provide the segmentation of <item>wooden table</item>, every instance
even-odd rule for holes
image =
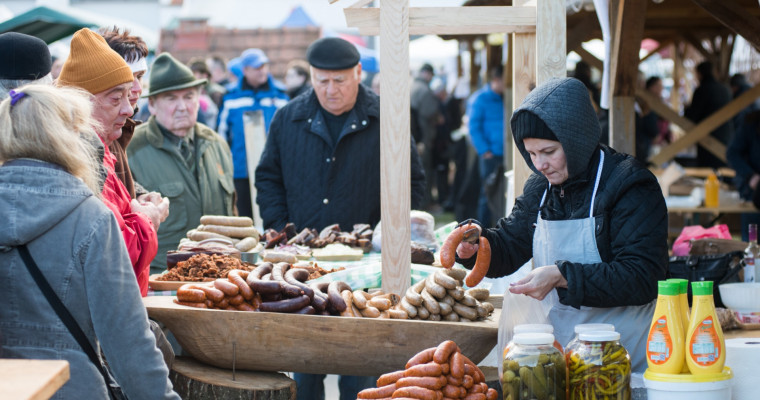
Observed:
[[[0,399],[11,400],[27,400],[48,399],[70,378],[69,363],[64,360],[38,360],[16,359],[0,359]]]
[[[735,330],[724,331],[724,339],[745,338],[758,338],[760,341],[760,330],[753,330],[737,329],[733,329]]]
[[[715,215],[729,213],[753,213],[760,212],[751,202],[741,202],[723,205],[717,207],[706,207],[702,206],[694,207],[668,207],[668,213],[709,213]]]

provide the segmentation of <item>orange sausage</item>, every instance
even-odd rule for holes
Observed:
[[[444,397],[447,397],[456,399],[462,397],[461,392],[461,387],[455,386],[448,384],[442,388]]]
[[[433,348],[426,349],[418,353],[409,360],[405,366],[405,369],[409,369],[411,367],[416,365],[423,364],[433,361],[433,355],[436,349],[435,347],[431,347]]]
[[[208,308],[206,304],[202,302],[187,302],[179,301],[176,299],[174,299],[173,302],[180,305],[187,306],[204,309]]]
[[[447,384],[447,380],[443,375],[438,377],[406,377],[399,379],[396,383],[396,388],[407,387],[411,387],[415,386],[435,390],[439,389]]]
[[[456,351],[458,347],[457,347],[456,343],[450,340],[446,340],[438,345],[434,353],[433,357],[433,361],[437,363],[442,364],[447,362],[452,353]]]
[[[447,363],[439,364],[441,367],[442,374],[449,374],[450,372],[450,365],[447,361]]]
[[[238,294],[240,290],[238,286],[232,283],[226,279],[216,279],[214,282],[214,286],[218,289],[225,293],[225,295],[234,296]]]
[[[448,235],[441,248],[440,255],[441,263],[443,267],[449,269],[453,267],[455,260],[457,246],[462,242],[465,230],[472,228],[472,224],[468,224],[456,228]]]
[[[449,385],[460,387],[462,385],[463,381],[463,379],[461,378],[455,378],[455,377],[451,375],[447,375],[447,380]]]
[[[464,388],[469,390],[470,389],[474,386],[474,378],[470,375],[464,375],[463,380],[463,385],[462,385]]]
[[[201,290],[187,287],[187,285],[184,285],[178,289],[177,294],[177,300],[184,302],[203,303],[206,298],[205,293]]]
[[[204,285],[187,285],[189,288],[201,290],[205,293],[206,298],[216,303],[220,302],[224,297],[224,293],[218,289],[210,286]]]
[[[371,388],[365,389],[361,391],[357,394],[357,399],[379,399],[391,397],[396,389],[395,384],[391,384],[386,385],[376,388]]]
[[[248,312],[256,311],[256,309],[252,306],[249,304],[245,302],[242,302],[242,303],[236,306],[238,310],[243,311],[250,311]]]
[[[474,267],[468,274],[465,279],[465,284],[471,288],[475,287],[485,276],[489,268],[491,260],[491,251],[490,244],[485,237],[481,236],[479,240],[479,244],[476,261]]]
[[[214,305],[220,309],[224,309],[229,306],[229,302],[228,298],[224,297],[222,300],[216,303]]]
[[[229,304],[232,306],[237,306],[244,302],[244,299],[241,294],[236,295],[236,296],[229,298]]]
[[[450,375],[455,378],[461,379],[465,376],[464,369],[464,360],[463,356],[460,352],[456,352],[451,355],[449,362],[451,368]]]
[[[466,400],[486,400],[486,395],[482,393],[472,393],[474,394],[469,394],[463,399]]]
[[[492,388],[489,388],[486,393],[486,399],[489,400],[498,400],[498,391]]]
[[[245,300],[251,300],[253,297],[253,292],[250,286],[246,282],[242,276],[241,272],[245,272],[246,278],[248,275],[248,271],[232,270],[228,274],[228,278],[230,282],[234,284],[238,287],[241,294]]]
[[[402,387],[397,389],[393,392],[392,399],[401,398],[405,397],[422,400],[437,400],[437,395],[435,391],[430,389],[419,387]]]
[[[473,365],[466,362],[464,364],[464,372],[467,376],[468,375],[475,377],[475,374],[476,366]]]
[[[402,372],[404,377],[435,377],[440,376],[444,373],[443,370],[442,365],[434,362],[429,363],[416,365],[409,368]]]
[[[404,370],[397,371],[388,373],[382,375],[378,378],[376,383],[378,387],[385,386],[394,383],[399,379],[406,376]]]

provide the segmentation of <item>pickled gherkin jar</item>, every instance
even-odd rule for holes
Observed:
[[[565,400],[566,388],[566,372],[564,354],[552,345],[555,340],[553,335],[548,333],[531,333],[529,334],[516,334],[513,338],[509,352],[505,355],[503,363],[502,387],[505,400]]]
[[[569,385],[569,400],[607,399],[612,400],[629,400],[631,396],[630,380],[631,376],[631,366],[630,357],[627,351],[619,342],[620,336],[619,332],[603,331],[580,333],[578,344],[572,348],[566,356],[567,362]]]

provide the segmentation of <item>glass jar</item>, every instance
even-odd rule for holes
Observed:
[[[502,387],[505,400],[523,400],[536,399],[540,400],[557,399],[565,399],[566,389],[566,373],[565,362],[563,353],[553,346],[555,340],[553,334],[545,333],[523,333],[514,335],[510,349],[503,361]]]
[[[515,326],[513,330],[514,335],[522,334],[537,333],[546,333],[553,334],[555,328],[550,324],[521,324]],[[554,344],[553,342],[554,347],[564,354],[564,350],[561,344],[555,339]],[[505,347],[503,351],[503,357],[505,357],[513,343],[511,340]]]
[[[578,400],[611,398],[618,399],[631,399],[630,381],[631,377],[631,366],[630,357],[627,351],[619,342],[620,336],[619,332],[601,331],[579,333],[579,342],[568,352],[567,359],[569,386],[569,400],[580,399]]]
[[[579,338],[580,333],[586,332],[597,331],[615,331],[615,328],[613,324],[601,323],[590,323],[588,324],[581,324],[575,325],[574,329],[575,335],[565,346],[565,354],[566,356],[570,354],[570,349],[578,344]]]

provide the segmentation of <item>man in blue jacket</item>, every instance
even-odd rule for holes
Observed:
[[[275,111],[287,104],[289,99],[285,92],[284,86],[269,74],[269,61],[265,53],[259,49],[248,49],[242,53],[239,61],[243,71],[243,75],[236,88],[224,96],[218,123],[218,133],[228,141],[231,149],[234,168],[234,182],[237,195],[237,208],[240,216],[253,216],[246,154],[244,116],[246,112],[261,110],[263,114],[267,134]]]

